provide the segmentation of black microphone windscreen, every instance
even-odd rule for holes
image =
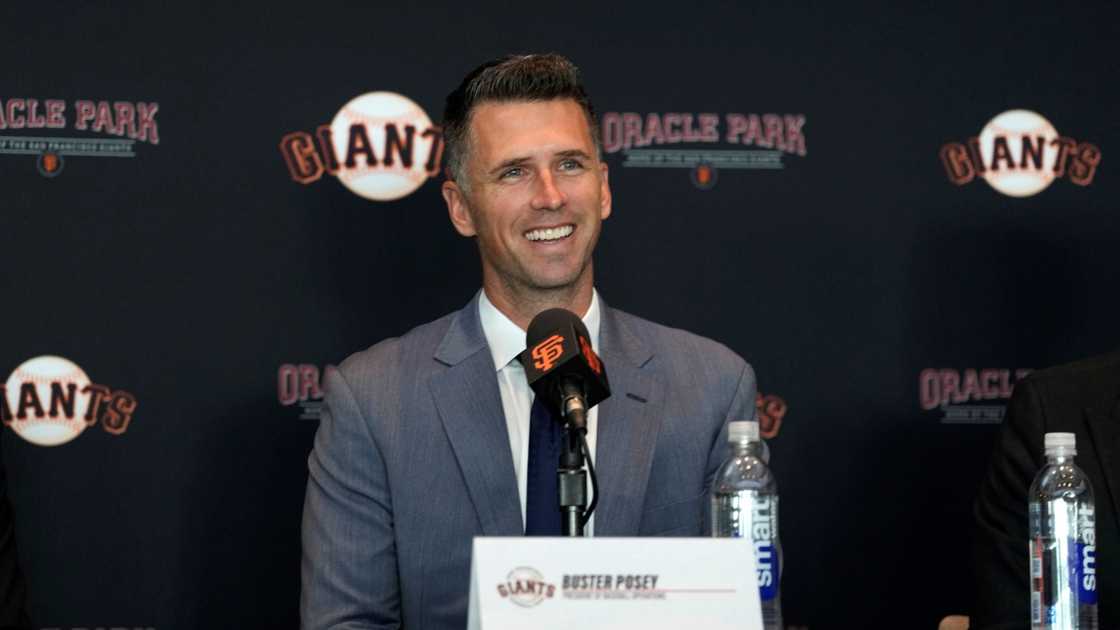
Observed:
[[[541,312],[531,321],[527,331],[526,340],[527,347],[532,347],[556,331],[570,327],[574,327],[576,331],[585,337],[589,337],[586,327],[582,321],[574,312],[561,308],[553,308]]]
[[[540,312],[530,323],[526,337],[526,349],[520,356],[530,386],[538,396],[542,396],[554,413],[558,412],[562,383],[577,381],[584,390],[585,402],[588,409],[609,396],[609,384],[603,363],[593,350],[590,335],[586,326],[579,317],[567,309],[555,308]]]

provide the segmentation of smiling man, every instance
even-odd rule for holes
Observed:
[[[750,366],[724,346],[689,333],[661,326],[605,306],[594,289],[593,252],[612,205],[607,166],[602,162],[595,114],[574,65],[559,55],[523,55],[492,61],[476,69],[448,96],[443,125],[448,178],[441,189],[454,229],[479,244],[483,289],[463,309],[356,354],[325,374],[324,411],[312,454],[304,512],[301,612],[303,628],[464,628],[466,618],[471,542],[474,536],[560,535],[558,499],[535,481],[555,475],[557,461],[548,451],[561,429],[535,401],[517,357],[525,346],[525,329],[536,313],[558,306],[580,314],[610,375],[613,395],[588,414],[588,442],[599,476],[599,502],[592,525],[595,536],[705,536],[708,486],[725,453],[727,421],[754,419],[755,380]]]
[[[483,287],[492,304],[523,330],[537,312],[553,307],[562,307],[583,314],[592,303],[592,252],[600,234],[601,222],[611,214],[611,200],[606,165],[601,161],[592,130],[588,103],[571,99],[496,101],[478,103],[470,117],[470,129],[451,123],[448,134],[464,134],[448,143],[470,152],[471,159],[467,163],[453,150],[449,167],[453,177],[442,185],[451,220],[460,235],[477,237],[482,260]]]

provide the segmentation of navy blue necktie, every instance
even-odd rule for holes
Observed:
[[[557,472],[563,437],[562,426],[553,417],[539,397],[535,397],[531,412],[528,460],[527,466],[525,536],[560,536],[562,519],[558,503],[558,481]]]

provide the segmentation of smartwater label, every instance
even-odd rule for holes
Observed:
[[[754,542],[760,598],[763,602],[771,600],[778,594],[779,588],[780,573],[779,558],[775,548],[770,543]]]
[[[1074,545],[1076,565],[1073,569],[1073,577],[1076,581],[1077,586],[1078,598],[1081,604],[1094,605],[1098,604],[1098,598],[1096,586],[1096,576],[1095,565],[1096,559],[1095,546],[1078,542]]]
[[[774,542],[777,535],[777,497],[759,497],[750,508],[751,522],[749,533],[754,548],[760,599],[764,602],[771,600],[778,595],[780,580],[779,554]]]

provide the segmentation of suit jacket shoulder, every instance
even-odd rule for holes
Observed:
[[[1106,413],[1110,411],[1120,393],[1120,351],[1111,353],[1033,372],[1022,381],[1026,388],[1033,389],[1048,425],[1055,420],[1060,421],[1071,415],[1080,418],[1081,409],[1090,409]]]
[[[459,312],[455,311],[428,323],[419,325],[398,337],[390,337],[382,340],[365,349],[351,354],[338,365],[339,369],[348,376],[356,377],[384,375],[384,371],[398,370],[402,368],[401,357],[426,350],[426,357],[430,358],[433,352],[443,338],[452,322]]]
[[[745,381],[753,382],[755,378],[753,368],[740,356],[724,344],[688,331],[659,324],[617,309],[609,309],[619,326],[627,329],[646,345],[645,351],[650,353],[652,362],[668,372],[668,376],[675,381],[690,384],[708,392],[734,392],[739,383]]]

